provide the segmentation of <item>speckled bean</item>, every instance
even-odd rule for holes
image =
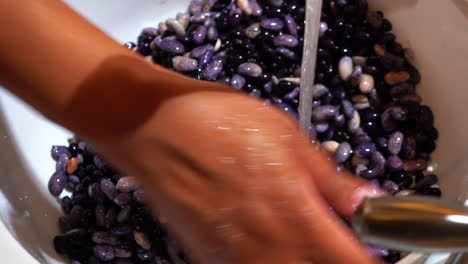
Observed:
[[[171,30],[179,36],[184,36],[186,33],[186,31],[183,25],[182,25],[175,19],[171,19],[173,18],[169,19],[165,22],[168,29]]]
[[[250,77],[259,77],[262,73],[262,68],[257,64],[249,62],[245,62],[247,63],[242,63],[242,64],[238,66],[238,70],[239,74]]]
[[[340,163],[343,163],[347,161],[351,155],[352,154],[352,150],[351,145],[347,142],[342,142],[339,146],[338,150],[337,148],[335,159]]]
[[[205,79],[210,80],[216,80],[221,73],[223,69],[224,64],[223,66],[222,60],[216,59],[214,60],[213,60],[207,65],[203,71],[203,75]]]
[[[284,26],[284,22],[278,18],[266,18],[268,19],[263,19],[260,24],[262,28],[264,28],[273,31],[278,31],[282,30]]]
[[[179,72],[188,72],[196,70],[198,67],[198,62],[194,59],[189,58],[184,56],[176,56],[172,58],[172,64],[175,70]]]

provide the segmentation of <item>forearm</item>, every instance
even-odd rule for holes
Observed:
[[[206,88],[215,85],[203,83],[184,85],[186,78],[151,64],[114,41],[59,0],[5,0],[0,3],[0,16],[3,20],[0,24],[0,83],[44,113],[50,118],[75,131],[88,137],[98,137],[111,132],[115,134],[133,128],[154,110],[163,99],[178,94]]]
[[[0,15],[2,19],[0,26],[1,35],[0,48],[0,81],[17,94],[40,108],[62,109],[75,90],[86,77],[97,68],[99,64],[107,58],[128,53],[88,22],[64,5],[61,1],[51,0],[38,0],[34,1],[16,0],[4,0],[0,5]]]

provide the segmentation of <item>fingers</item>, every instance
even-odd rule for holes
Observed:
[[[304,234],[307,236],[306,241],[307,263],[322,264],[320,263],[333,264],[351,263],[368,264],[374,264],[379,262],[369,254],[366,254],[365,246],[360,243],[353,235],[349,229],[331,213],[330,213],[326,204],[320,197],[314,197],[314,193],[318,195],[317,190],[312,190],[310,200],[318,210],[313,218],[308,219],[310,228]]]
[[[326,156],[318,150],[312,147],[303,148],[305,164],[306,163],[317,189],[337,212],[344,216],[351,216],[356,208],[365,197],[373,197],[382,196],[384,193],[375,186],[356,176],[354,176],[348,173],[338,173],[336,169],[337,164],[329,160],[328,160]]]

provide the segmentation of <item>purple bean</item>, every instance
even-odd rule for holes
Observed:
[[[177,40],[169,39],[164,39],[159,43],[158,47],[162,50],[169,53],[174,54],[183,54],[185,51],[184,45],[178,41]]]
[[[295,52],[287,48],[283,47],[279,47],[275,49],[278,54],[280,54],[286,58],[293,60],[295,60],[299,57],[297,57]]]
[[[282,30],[284,26],[284,22],[281,20],[277,18],[271,18],[267,19],[263,19],[260,24],[262,28],[264,28],[273,31],[278,31]]]
[[[281,34],[283,35],[279,35],[274,38],[274,43],[276,46],[292,48],[296,47],[299,43],[298,39],[295,37],[291,35],[285,34]]]
[[[399,157],[395,155],[392,155],[388,157],[386,163],[387,168],[391,171],[398,171],[403,169],[404,163]]]
[[[378,247],[370,246],[369,248],[368,246],[370,253],[371,251],[371,254],[382,257],[385,257],[389,255],[389,250],[387,249],[382,248]]]
[[[80,164],[84,163],[84,159],[83,154],[79,153],[78,153],[76,157],[77,157],[78,163],[79,164]]]
[[[264,83],[263,89],[269,93],[271,93],[273,88],[273,84],[271,81],[269,82],[265,84]]]
[[[342,142],[338,148],[335,158],[339,163],[343,163],[347,161],[351,155],[352,154],[352,150],[351,145],[347,142]]]
[[[363,110],[369,108],[370,106],[369,100],[367,96],[365,95],[356,95],[352,97],[352,100],[354,104],[355,109],[359,110]]]
[[[55,172],[51,177],[48,183],[48,188],[50,193],[55,196],[59,196],[61,194],[65,187],[67,180],[67,178],[64,172],[65,171],[59,171]]]
[[[59,157],[57,162],[56,163],[56,170],[57,172],[60,171],[65,173],[67,165],[68,165],[69,157],[67,154],[61,154]]]
[[[319,122],[314,124],[316,128],[317,133],[322,133],[326,132],[329,128],[329,124],[325,122]]]
[[[404,159],[406,159],[410,160],[414,158],[416,154],[416,143],[417,145],[415,138],[411,136],[408,136],[404,138],[404,141],[402,146],[401,155]]]
[[[154,255],[152,251],[144,251],[140,253],[137,253],[138,258],[145,263],[146,262],[147,262],[153,258],[154,258]]]
[[[388,141],[388,151],[394,155],[398,155],[400,152],[401,151],[404,138],[404,136],[401,132],[397,131],[392,134],[391,135]]]
[[[63,211],[67,214],[69,213],[73,205],[72,204],[72,199],[68,196],[66,196],[62,198],[62,201],[61,206]]]
[[[403,121],[407,119],[408,114],[408,110],[400,106],[394,106],[390,111],[390,112],[392,116],[395,120]]]
[[[258,89],[254,89],[248,94],[251,96],[255,98],[259,98],[261,97],[261,93],[263,93]]]
[[[100,184],[96,183],[92,183],[88,188],[88,196],[94,199],[100,203],[104,202],[105,200],[106,195],[103,193],[100,187]]]
[[[198,45],[202,44],[206,39],[208,31],[208,29],[204,26],[199,26],[194,32],[192,37],[195,44]]]
[[[207,37],[208,40],[210,41],[214,41],[218,39],[219,34],[217,29],[215,28],[217,27],[212,26],[208,28]]]
[[[203,23],[204,22],[209,18],[211,17],[211,13],[207,11],[198,14],[191,17],[191,22],[199,23]]]
[[[203,75],[206,80],[212,80],[210,81],[216,80],[223,70],[223,65],[224,67],[222,60],[218,59],[214,59],[207,65],[203,71]]]
[[[145,202],[144,195],[145,197],[144,190],[141,188],[137,189],[137,190],[133,192],[133,199],[138,202],[141,203]]]
[[[209,64],[212,60],[213,59],[214,51],[212,50],[208,50],[201,56],[200,57],[198,63],[200,68],[202,68]]]
[[[248,38],[253,39],[257,38],[261,33],[260,23],[254,23],[252,24],[246,28],[245,33]]]
[[[346,119],[344,115],[342,114],[338,115],[336,115],[334,119],[335,126],[338,127],[344,127],[346,123]]]
[[[246,79],[240,75],[236,74],[231,78],[231,82],[230,85],[234,88],[238,90],[242,89],[246,82]]]
[[[100,188],[101,190],[106,196],[109,200],[113,200],[117,194],[115,187],[115,186],[111,180],[109,179],[102,179],[100,183]]]
[[[362,171],[359,175],[363,177],[368,179],[372,179],[377,177],[382,174],[383,170],[384,172],[385,162],[386,162],[385,157],[379,152],[377,151],[372,154],[371,159],[371,165],[368,170],[366,170]]]
[[[79,184],[80,182],[80,180],[78,176],[74,175],[70,175],[69,177],[68,175],[68,179],[71,183],[75,184]]]
[[[345,99],[340,103],[342,103],[342,107],[343,111],[347,118],[351,118],[353,117],[354,109],[355,111],[353,104],[349,101]]]
[[[101,169],[105,166],[105,164],[101,159],[100,157],[96,155],[95,157],[94,155],[93,162],[96,167],[96,168]]]
[[[377,149],[375,144],[371,142],[364,142],[362,143],[361,143],[356,147],[355,152],[356,155],[361,158],[370,158],[372,155]]]
[[[192,15],[196,15],[202,12],[203,2],[203,0],[191,0],[189,6],[188,10]]]
[[[353,134],[357,133],[361,128],[360,127],[361,123],[361,119],[358,111],[354,110],[353,113],[352,117],[349,119],[348,124],[348,131]]]
[[[285,94],[287,95],[284,95],[283,99],[288,100],[293,100],[298,98],[299,97],[300,89],[301,88],[297,87],[295,88],[291,91],[292,92]]]
[[[194,58],[198,58],[200,57],[204,54],[209,50],[213,50],[214,49],[213,45],[209,44],[207,44],[205,45],[199,46],[193,49],[190,54],[192,55],[190,56]]]
[[[245,62],[247,63],[242,63],[242,64],[238,66],[238,70],[239,74],[250,77],[259,77],[262,73],[262,68],[257,64],[249,62]]]
[[[252,15],[255,16],[261,16],[263,14],[263,10],[259,3],[258,4],[257,0],[249,0],[250,6],[252,11]]]
[[[315,84],[313,88],[313,98],[316,99],[317,99],[326,94],[329,93],[329,89],[323,85],[321,84]]]
[[[384,112],[381,117],[381,124],[383,129],[388,132],[394,130],[397,126],[395,119],[392,116],[390,112]]]
[[[104,261],[110,261],[114,259],[115,257],[115,252],[113,247],[112,246],[104,245],[98,245],[93,247],[94,256],[98,258],[99,260]]]
[[[132,195],[129,193],[119,193],[113,200],[117,205],[122,206],[128,204],[132,199]]]
[[[96,232],[92,234],[92,241],[97,244],[106,244],[114,246],[118,244],[119,243],[119,239],[108,232]]]
[[[316,122],[322,122],[330,119],[335,117],[337,114],[336,108],[330,105],[326,105],[324,106],[320,106],[313,110],[312,115],[313,120]]]
[[[388,193],[393,194],[397,193],[399,190],[399,186],[394,182],[390,180],[385,180],[382,186],[383,190]]]
[[[358,65],[354,67],[350,77],[349,82],[354,86],[358,86],[356,85],[360,84],[362,73],[363,75],[362,67]]]
[[[119,212],[116,219],[118,223],[123,223],[128,221],[130,217],[132,208],[129,206],[124,206]]]
[[[122,236],[130,234],[134,231],[133,230],[132,226],[128,225],[122,225],[111,228],[111,232],[112,234],[118,236]]]
[[[320,37],[324,36],[326,32],[327,32],[329,28],[327,23],[326,22],[322,22],[320,23],[320,27],[319,31]]]
[[[287,104],[286,103],[278,102],[279,103],[275,103],[275,105],[284,111],[289,114],[294,118],[298,117],[297,109],[296,111],[294,108]]]
[[[288,14],[284,18],[286,26],[288,30],[291,35],[296,36],[298,35],[298,27],[292,16]]]
[[[361,173],[368,170],[368,167],[367,166],[362,164],[358,164],[355,169],[354,172],[357,175],[361,175]]]
[[[62,146],[53,146],[51,149],[51,155],[54,160],[58,161],[58,160],[61,155],[66,155],[69,159],[71,156],[71,155],[69,151],[68,147]]]
[[[380,106],[381,102],[380,98],[376,89],[372,89],[370,93],[369,94],[369,100],[370,104],[372,107],[376,107]]]
[[[189,72],[193,71],[197,69],[199,63],[194,59],[182,56],[176,56],[172,58],[172,64],[175,70],[179,72]],[[201,65],[200,63],[200,67],[202,67],[205,65]]]
[[[131,258],[132,256],[132,252],[128,250],[121,248],[116,247],[114,248],[115,254],[115,256],[118,258]]]

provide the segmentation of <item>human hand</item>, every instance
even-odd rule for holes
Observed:
[[[179,96],[165,101],[147,121],[119,144],[102,148],[113,163],[127,173],[140,176],[145,186],[149,201],[159,219],[167,223],[171,234],[175,235],[195,263],[355,263],[366,264],[374,261],[337,217],[331,207],[339,214],[346,217],[351,215],[355,206],[366,196],[379,195],[378,191],[363,181],[346,174],[337,174],[335,165],[309,143],[300,131],[296,122],[280,111],[257,100],[237,93],[205,91]]]

